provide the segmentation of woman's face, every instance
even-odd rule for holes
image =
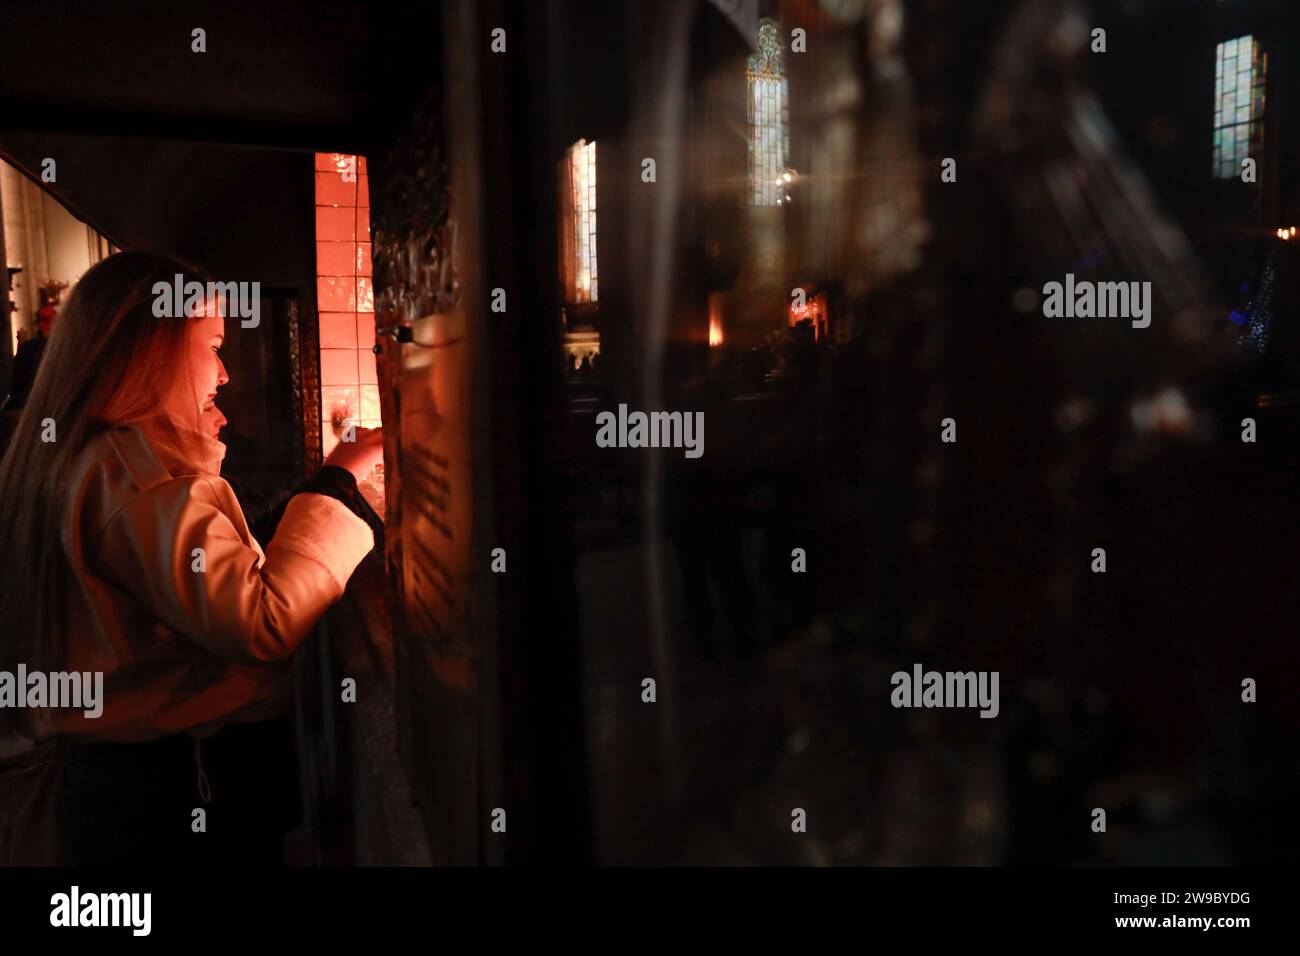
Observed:
[[[219,437],[220,429],[227,423],[225,418],[215,404],[217,390],[229,381],[227,373],[219,353],[224,341],[224,319],[218,306],[215,302],[212,307],[205,309],[203,315],[194,319],[195,324],[190,337],[190,356],[191,380],[199,406],[200,419],[205,433],[214,438]]]

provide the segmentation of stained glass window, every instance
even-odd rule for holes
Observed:
[[[749,145],[748,173],[751,205],[777,205],[783,202],[786,186],[785,176],[789,150],[787,81],[782,64],[778,27],[772,20],[765,19],[760,22],[758,34],[758,51],[747,58]]]
[[[581,139],[569,147],[566,159],[561,162],[561,268],[566,300],[569,304],[592,303],[598,300],[598,275],[596,238],[596,143]]]
[[[1214,175],[1220,178],[1235,178],[1242,173],[1242,160],[1261,150],[1267,63],[1267,56],[1253,36],[1247,35],[1217,44],[1214,113],[1214,142],[1213,165]]]

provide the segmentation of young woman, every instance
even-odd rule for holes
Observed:
[[[233,847],[270,861],[279,859],[274,808],[222,805],[222,780],[212,780],[201,743],[222,728],[283,714],[290,684],[287,660],[324,611],[340,597],[352,572],[376,542],[355,487],[381,457],[380,432],[358,430],[356,442],[341,442],[318,474],[290,499],[265,550],[252,535],[231,487],[220,477],[223,417],[215,401],[228,376],[220,356],[226,330],[220,302],[209,299],[191,315],[156,318],[154,285],[172,283],[176,273],[205,282],[184,264],[144,253],[119,253],[92,267],[77,284],[53,332],[22,417],[0,467],[0,673],[80,673],[88,693],[102,671],[102,695],[95,708],[0,706],[0,864],[183,862],[231,856]],[[217,790],[205,832],[194,823]]]

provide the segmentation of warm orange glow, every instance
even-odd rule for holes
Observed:
[[[561,267],[566,299],[569,303],[595,303],[598,299],[597,237],[596,209],[597,193],[596,176],[597,172],[596,143],[580,139],[569,148],[567,158],[561,165]]]
[[[711,317],[709,324],[709,344],[711,347],[723,344],[723,335],[720,320],[716,317]]]
[[[592,329],[568,331],[564,332],[564,345],[566,353],[566,365],[570,372],[583,373],[590,371],[593,363],[599,361],[600,351],[600,340],[599,331]]]
[[[811,321],[814,334],[814,339],[819,341],[827,332],[827,309],[825,293],[819,293],[807,298],[805,303],[801,308],[792,301],[788,309],[788,326],[793,327],[803,320]]]
[[[316,257],[322,453],[328,456],[349,423],[368,428],[381,426],[380,402],[375,352],[375,311],[372,276],[368,174],[365,156],[335,153],[318,153],[315,157]]]

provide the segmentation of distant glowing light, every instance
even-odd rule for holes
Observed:
[[[800,322],[806,320],[810,321],[815,340],[820,340],[827,332],[827,307],[826,296],[824,292],[808,297],[804,306],[797,306],[792,302],[788,309],[788,325],[793,328]]]
[[[1185,435],[1190,432],[1194,423],[1194,413],[1182,392],[1175,388],[1166,388],[1157,395],[1135,401],[1130,408],[1130,413],[1134,426],[1140,431],[1151,431],[1175,435]]]
[[[722,325],[722,297],[720,293],[713,293],[709,295],[708,310],[709,320],[708,331],[708,343],[710,347],[720,346],[724,340]]]

